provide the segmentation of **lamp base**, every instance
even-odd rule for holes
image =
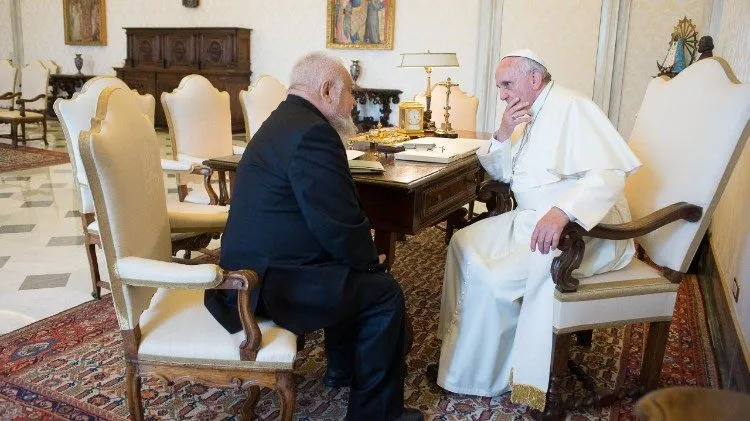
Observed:
[[[434,134],[435,137],[446,138],[456,138],[458,137],[458,133],[454,131],[446,131],[441,129],[437,129]]]

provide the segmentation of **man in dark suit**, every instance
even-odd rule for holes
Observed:
[[[325,382],[330,385],[351,384],[347,420],[422,420],[419,411],[403,408],[405,367],[405,302],[400,286],[379,261],[371,236],[369,222],[361,208],[341,138],[355,132],[350,113],[354,103],[351,78],[339,61],[323,54],[314,53],[303,57],[293,68],[288,96],[261,126],[250,142],[238,166],[227,225],[222,240],[220,264],[225,270],[254,269],[262,279],[260,294],[253,299],[256,314],[265,315],[298,335],[324,327],[328,369]],[[235,294],[221,289],[206,292],[206,307],[230,333],[241,330]]]

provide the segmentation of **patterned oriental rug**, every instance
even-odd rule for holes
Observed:
[[[11,145],[0,143],[0,172],[6,172],[33,168],[63,164],[69,162],[69,158],[68,153],[28,147],[20,145],[15,149]]]
[[[128,418],[124,384],[124,368],[121,341],[111,300],[108,296],[100,301],[87,303],[0,338],[0,420],[39,419],[120,420]],[[433,228],[398,245],[394,274],[403,284],[414,327],[414,347],[409,357],[405,396],[407,406],[421,408],[430,420],[523,420],[532,419],[527,407],[510,404],[508,394],[493,398],[483,398],[446,392],[425,378],[426,365],[438,361],[440,345],[435,336],[437,325],[445,254],[444,233]],[[704,310],[696,280],[689,276],[681,285],[661,378],[661,387],[680,385],[718,387],[717,371],[711,352]],[[235,390],[221,390],[190,382],[176,383],[171,387],[158,378],[146,378],[143,393],[149,419],[238,419],[245,395]],[[634,385],[638,376],[645,338],[643,325],[596,330],[590,350],[574,346],[572,356],[605,388]],[[307,342],[296,363],[297,399],[295,420],[339,420],[345,417],[349,388],[331,389],[324,386],[322,379],[325,369],[321,331],[308,336]],[[632,420],[634,401],[626,398],[609,407],[574,411],[568,420]],[[273,420],[279,415],[276,394],[264,389],[255,412],[260,420]],[[572,380],[566,389],[579,396],[582,392],[582,385]]]

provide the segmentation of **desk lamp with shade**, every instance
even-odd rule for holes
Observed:
[[[434,123],[431,118],[431,73],[433,67],[459,67],[456,53],[431,53],[429,50],[425,53],[405,53],[401,54],[402,60],[399,67],[422,67],[425,69],[427,80],[425,95],[426,99],[426,109],[424,115],[424,130],[427,132],[434,132],[436,128]]]

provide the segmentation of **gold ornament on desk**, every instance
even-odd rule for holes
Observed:
[[[390,145],[406,141],[410,139],[409,136],[401,132],[398,128],[390,127],[385,128],[379,123],[377,127],[361,134],[354,136],[349,139],[350,142],[368,142],[371,146],[384,145]]]
[[[453,130],[449,121],[450,113],[449,114],[450,106],[450,95],[452,87],[460,85],[452,82],[450,78],[448,78],[447,81],[441,82],[437,84],[446,88],[446,102],[444,108],[445,111],[444,116],[445,120],[438,129],[435,130],[435,137],[453,138],[457,138],[458,136],[457,132]]]
[[[399,104],[399,121],[398,125],[401,131],[408,136],[412,136],[419,137],[424,136],[424,127],[425,111],[424,107],[421,103],[412,101],[413,102],[403,102]]]

